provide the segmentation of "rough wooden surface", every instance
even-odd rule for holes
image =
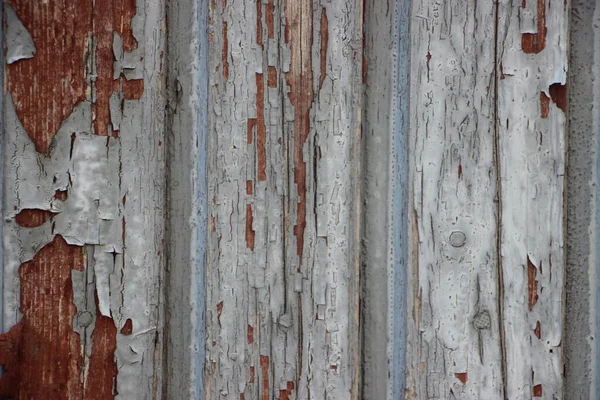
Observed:
[[[556,3],[545,0],[529,1],[518,4],[501,0],[499,7],[498,38],[498,66],[497,123],[498,157],[500,168],[500,211],[501,219],[500,246],[502,266],[501,297],[504,323],[505,393],[508,398],[523,399],[533,397],[554,398],[563,396],[563,330],[564,242],[563,235],[564,217],[563,208],[566,144],[567,68],[569,2]]]
[[[207,273],[207,398],[298,398],[357,398],[359,366],[358,285],[358,200],[360,157],[362,30],[362,3],[355,2],[322,3],[304,0],[248,2],[230,0],[211,3],[210,18],[209,149],[209,210],[210,228]]]
[[[600,393],[600,381],[597,376],[600,347],[596,343],[599,319],[596,315],[598,296],[598,245],[598,198],[598,144],[600,121],[598,110],[600,95],[598,80],[600,73],[600,8],[595,0],[574,0],[571,7],[569,64],[568,79],[569,105],[568,158],[565,190],[567,207],[565,212],[567,219],[565,234],[566,238],[565,311],[563,351],[565,360],[565,380],[564,393],[568,393],[570,398],[595,400]]]
[[[166,57],[168,65],[168,105],[167,109],[168,121],[166,144],[168,151],[167,174],[167,242],[168,250],[166,290],[167,297],[166,340],[167,345],[165,362],[167,366],[165,397],[169,399],[204,399],[205,321],[205,249],[208,225],[207,216],[206,175],[207,87],[207,22],[208,2],[189,0],[168,3],[168,26],[177,27],[168,30],[168,44]]]
[[[409,329],[408,344],[407,397],[417,399],[446,398],[454,397],[464,399],[501,398],[503,392],[497,282],[498,278],[496,178],[494,128],[495,56],[494,52],[496,11],[493,4],[473,1],[455,1],[442,4],[433,0],[413,4],[411,79],[412,88],[410,153],[412,238],[413,248],[411,279],[412,293],[409,299]]]
[[[364,1],[363,54],[362,75],[364,88],[363,107],[364,114],[363,129],[364,190],[362,196],[364,204],[363,213],[364,224],[361,261],[361,309],[362,343],[361,398],[366,400],[395,399],[404,397],[406,338],[406,279],[408,247],[407,234],[407,156],[409,88],[410,1],[398,1],[390,3],[373,0]]]
[[[498,398],[523,399],[534,397],[562,398],[563,247],[563,187],[565,155],[568,2],[557,4],[542,0],[483,4],[479,2],[426,2],[413,5],[412,97],[415,102],[411,110],[411,169],[414,201],[412,291],[408,304],[412,311],[408,340],[408,392],[410,398]]]
[[[320,399],[494,399],[565,398],[563,384],[564,186],[566,139],[568,21],[569,3],[540,0],[381,2],[370,0],[223,0],[211,1],[117,0],[111,1],[5,1],[5,94],[3,105],[3,274],[0,396],[69,398]],[[595,371],[596,365],[583,356],[577,371]]]
[[[19,398],[41,397],[64,398],[154,398],[162,391],[162,325],[163,224],[164,184],[163,127],[164,105],[163,58],[164,4],[159,1],[114,1],[98,5],[91,1],[68,2],[55,0],[40,3],[16,0],[7,3],[6,37],[7,55],[6,75],[4,169],[4,328],[3,340],[12,344],[2,351],[6,372],[0,380],[4,392]]]

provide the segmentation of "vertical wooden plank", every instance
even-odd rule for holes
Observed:
[[[566,205],[565,252],[566,260],[565,283],[564,358],[565,392],[570,398],[596,399],[600,390],[600,383],[596,375],[597,355],[596,339],[598,330],[596,326],[597,276],[598,217],[598,149],[599,127],[597,98],[600,92],[596,81],[600,71],[600,44],[598,40],[599,14],[596,0],[574,0],[571,5],[568,86],[569,98],[568,147],[565,197]]]
[[[4,132],[4,93],[5,55],[5,51],[0,52],[0,75],[2,78],[0,81],[0,91],[3,95],[0,98],[0,127],[0,132]],[[5,147],[4,140],[0,140],[0,182],[3,182],[0,186],[0,216],[4,217],[4,149]],[[4,274],[0,272],[0,333],[5,333],[4,316]],[[0,42],[4,47],[5,39],[5,34],[6,18],[4,8],[4,1],[0,0],[0,22],[3,28],[0,31]],[[4,239],[3,230],[4,224],[0,223],[0,246],[0,259],[4,266]]]
[[[204,333],[207,218],[206,170],[207,94],[207,22],[208,2],[192,1],[168,2],[168,51],[166,56],[168,65],[168,122],[166,144],[168,150],[167,173],[167,203],[168,210],[167,227],[168,247],[166,299],[167,303],[167,352],[166,399],[204,399],[204,385],[205,337]]]
[[[264,279],[257,285],[252,285],[263,270],[265,262],[262,258],[262,268],[250,245],[253,225],[247,226],[247,219],[252,218],[256,176],[256,154],[254,146],[256,139],[257,95],[258,85],[257,74],[262,73],[262,50],[257,40],[257,22],[256,3],[233,0],[211,1],[209,7],[209,70],[208,159],[208,189],[210,230],[207,247],[206,307],[207,311],[206,398],[256,399],[262,382],[260,373],[261,363],[254,336],[258,337],[261,333],[258,327],[256,291],[253,286],[264,286]],[[259,246],[263,246],[264,238],[260,232]],[[267,387],[262,390],[270,397],[271,390]],[[252,330],[256,331],[253,337],[247,333]]]
[[[95,3],[91,1],[70,2],[54,0],[41,3],[15,0],[6,5],[7,18],[5,42],[7,50],[4,144],[4,244],[4,327],[11,330],[1,338],[12,345],[3,348],[0,356],[5,360],[6,374],[0,379],[3,395],[22,398],[37,397],[68,398],[98,397],[151,398],[162,392],[162,311],[164,191],[164,84],[163,80],[164,22],[164,2],[156,0]]]
[[[207,397],[214,398],[358,398],[359,353],[358,288],[360,158],[362,30],[362,2],[346,1],[336,4],[314,1],[292,1],[242,2],[236,1],[211,2],[210,18],[208,174],[209,224],[207,287]]]
[[[396,399],[404,396],[406,337],[406,274],[408,249],[407,234],[407,199],[406,194],[408,165],[407,161],[408,111],[409,97],[408,84],[410,39],[409,35],[410,2],[402,0],[389,4],[373,0],[365,2],[362,79],[365,86],[363,133],[364,143],[364,234],[361,285],[363,289],[361,300],[362,348],[361,399]]]
[[[563,356],[564,244],[563,235],[564,217],[563,208],[566,144],[567,68],[569,1],[528,0],[520,2],[503,1],[499,2],[497,49],[498,65],[497,134],[500,176],[500,215],[501,280],[500,291],[503,320],[506,381],[506,397],[513,399],[528,399],[532,397],[559,398],[563,397]]]
[[[592,235],[592,250],[594,267],[591,274],[594,279],[593,289],[591,290],[592,298],[590,302],[591,313],[593,317],[593,323],[594,339],[592,361],[592,380],[593,384],[590,390],[591,394],[590,399],[598,399],[600,395],[600,347],[597,343],[600,331],[600,318],[597,311],[600,310],[600,204],[600,163],[597,156],[600,155],[600,113],[594,111],[593,118],[593,134],[596,141],[596,165],[593,172],[595,187],[595,211],[592,218],[595,228]],[[595,40],[593,77],[594,81],[593,92],[593,111],[600,110],[600,40]],[[593,16],[594,25],[594,38],[600,38],[600,7],[596,6]]]
[[[494,155],[495,32],[496,12],[493,2],[428,0],[413,3],[412,16],[410,155],[411,199],[410,207],[412,250],[409,277],[411,292],[408,303],[407,399],[448,398],[477,399],[503,399],[503,386],[497,284],[498,280],[496,170]]]

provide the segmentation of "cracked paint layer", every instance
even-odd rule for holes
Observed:
[[[408,339],[408,385],[410,398],[448,397],[501,399],[534,396],[558,397],[563,394],[562,341],[564,250],[563,227],[567,69],[569,2],[552,3],[542,0],[517,2],[501,1],[496,6],[469,2],[441,6],[438,1],[426,2],[413,7],[413,16],[419,16],[413,25],[412,99],[417,103],[411,106],[413,155],[410,164],[414,209],[412,261],[412,293],[408,301],[413,310]],[[468,371],[469,379],[457,384],[456,378]],[[456,53],[453,48],[473,49]],[[459,245],[456,232],[463,233]]]
[[[14,391],[17,397],[37,397],[29,391],[53,392],[55,398],[112,397],[137,398],[153,397],[161,391],[161,364],[154,364],[161,351],[162,330],[159,283],[162,278],[163,216],[154,206],[164,203],[162,190],[153,185],[163,174],[161,115],[150,111],[164,109],[164,96],[145,95],[145,85],[161,90],[163,41],[159,23],[163,18],[163,4],[159,2],[138,6],[133,0],[120,3],[106,15],[90,1],[75,4],[52,0],[31,7],[28,2],[16,0],[9,2],[35,44],[35,55],[6,66],[7,92],[4,104],[6,145],[3,150],[5,179],[3,236],[6,247],[4,253],[4,325],[6,341],[13,343],[13,350],[0,355],[6,359],[27,356],[29,344],[38,341],[36,365],[44,374],[20,366],[32,362],[22,359],[8,365],[0,383]],[[72,341],[71,345],[47,345],[54,342],[55,329],[63,329],[57,336]],[[7,42],[18,41],[13,29],[7,31]],[[56,38],[72,38],[66,43],[55,43]],[[33,274],[29,272],[33,264],[42,266]],[[36,385],[31,385],[29,376],[36,376]],[[64,262],[71,253],[76,261]],[[127,134],[121,139],[114,131]]]
[[[565,190],[567,82],[570,2],[551,2],[543,0],[530,1],[523,4],[500,2],[498,12],[497,63],[501,64],[506,77],[497,81],[497,142],[498,162],[501,173],[499,182],[498,203],[501,226],[498,245],[502,256],[500,296],[503,321],[503,358],[505,366],[504,395],[508,398],[520,398],[527,392],[540,397],[543,386],[543,398],[561,397],[564,392],[563,356],[564,280],[565,247],[564,234],[564,204]],[[540,95],[543,91],[545,98],[542,108],[545,118],[540,118]]]
[[[357,374],[359,370],[358,275],[359,190],[361,105],[361,48],[355,45],[362,43],[362,5],[346,1],[342,7],[300,0],[255,2],[249,5],[240,0],[209,3],[209,88],[208,149],[208,170],[209,226],[206,275],[206,332],[207,398],[307,398],[311,392],[322,398],[359,398]],[[328,34],[343,31],[344,35]]]
[[[23,59],[33,58],[35,54],[35,45],[31,37],[31,36],[18,17],[15,11],[9,3],[4,6],[4,16],[6,23],[6,36],[9,40],[6,40],[6,64],[12,64]]]
[[[408,308],[413,312],[408,318],[406,387],[408,399],[448,398],[473,399],[502,399],[504,390],[500,324],[501,318],[498,307],[498,272],[499,252],[497,247],[498,217],[495,199],[498,174],[495,158],[494,107],[495,79],[489,72],[495,70],[495,37],[496,9],[493,3],[482,3],[475,0],[445,4],[432,0],[412,5],[411,66],[409,177],[411,188],[409,206],[413,215],[409,232],[411,237]],[[415,15],[427,17],[420,20]]]

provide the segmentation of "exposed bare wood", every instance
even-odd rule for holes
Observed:
[[[7,373],[0,380],[8,395],[20,398],[112,398],[154,398],[162,391],[162,310],[164,190],[164,182],[163,129],[164,101],[163,62],[164,3],[160,1],[112,2],[99,6],[92,1],[72,2],[53,0],[41,3],[13,0],[8,7],[14,29],[7,27],[10,64],[6,66],[7,94],[4,110],[6,139],[3,155],[5,176],[4,212],[4,328],[13,345],[2,353]]]
[[[224,1],[211,4],[211,19],[209,148],[216,149],[209,153],[209,208],[212,231],[209,237],[207,289],[207,397],[214,398],[225,396],[249,398],[357,398],[359,365],[358,326],[358,184],[361,111],[360,69],[362,33],[362,3],[343,1],[343,6],[307,1],[273,1],[252,3]]]

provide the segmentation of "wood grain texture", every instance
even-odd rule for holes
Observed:
[[[407,151],[409,98],[409,37],[410,1],[397,1],[389,4],[375,0],[368,0],[364,4],[362,80],[364,85],[363,110],[364,114],[363,129],[364,190],[362,196],[364,204],[363,213],[364,222],[361,261],[361,307],[362,342],[361,399],[394,399],[403,397],[405,386],[406,320],[406,279],[408,247],[407,236]]]
[[[209,213],[212,227],[208,245],[207,287],[207,398],[286,398],[357,398],[359,366],[358,286],[359,192],[361,104],[362,6],[360,2],[345,1],[342,5],[301,0],[257,2],[224,1],[212,3],[210,12],[209,117],[208,168]]]
[[[563,249],[565,140],[567,97],[568,2],[556,4],[540,0],[482,5],[474,2],[426,3],[413,6],[412,92],[415,103],[411,110],[412,191],[414,204],[412,293],[408,300],[413,312],[409,332],[409,397],[414,398],[497,398],[524,399],[533,397],[563,398],[562,346],[564,253]]]
[[[166,57],[168,71],[167,92],[168,97],[166,146],[167,150],[167,277],[165,286],[167,307],[166,320],[166,390],[163,395],[169,399],[203,399],[205,394],[205,308],[206,240],[208,234],[206,157],[207,127],[208,52],[207,29],[208,2],[192,0],[167,3],[168,26],[175,27],[168,30],[168,49]]]
[[[501,303],[503,308],[503,326],[505,339],[506,389],[507,398],[526,399],[533,397],[562,398],[563,394],[563,362],[564,250],[564,183],[566,152],[566,112],[567,90],[569,1],[556,3],[542,0],[518,3],[503,1],[499,2],[498,43],[498,66],[497,122],[498,156],[500,172],[500,207],[501,221],[500,246],[502,265]],[[533,34],[537,37],[535,51],[530,51],[527,42]],[[545,106],[540,103],[540,92],[550,99]]]
[[[503,397],[501,338],[499,330],[497,250],[496,242],[498,233],[494,125],[495,56],[494,52],[496,11],[493,4],[470,1],[427,1],[413,4],[411,75],[412,87],[410,153],[412,236],[411,294],[409,302],[407,397],[417,399],[449,398],[474,399],[494,399]]]
[[[115,2],[99,7],[91,1],[63,2],[57,0],[36,4],[16,0],[9,3],[5,42],[10,56],[6,70],[7,93],[4,104],[3,154],[4,182],[4,261],[3,320],[6,346],[1,357],[10,361],[0,382],[10,395],[22,398],[151,398],[162,392],[162,312],[164,185],[155,185],[164,179],[164,88],[162,67],[164,3],[159,1]]]

